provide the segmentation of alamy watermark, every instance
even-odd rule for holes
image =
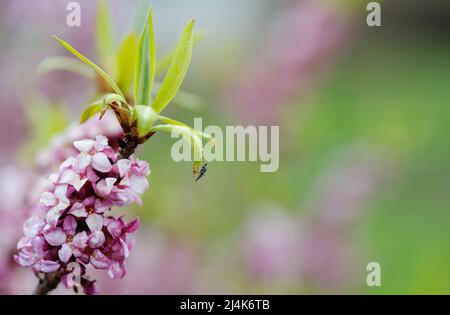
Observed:
[[[213,140],[207,142],[203,148],[203,160],[207,162],[218,161],[246,161],[261,162],[260,169],[261,172],[274,172],[278,170],[279,166],[279,126],[227,126],[223,128],[212,125],[203,128],[202,118],[194,118],[194,130],[202,132],[211,136]],[[171,137],[180,139],[173,144],[171,151],[171,156],[174,161],[194,161],[196,155],[193,151],[192,146],[179,131],[173,129]]]
[[[75,1],[71,2],[69,2],[66,7],[66,10],[70,12],[66,15],[66,23],[69,27],[73,27],[75,26],[80,27],[81,25],[81,7],[79,3]]]
[[[366,280],[366,284],[370,287],[377,287],[381,286],[381,265],[377,262],[369,262],[366,267],[366,271],[370,272],[367,275]]]
[[[366,22],[369,27],[371,27],[377,26],[377,27],[381,26],[381,7],[379,3],[377,2],[371,2],[367,4],[366,10],[371,12],[367,15]]]

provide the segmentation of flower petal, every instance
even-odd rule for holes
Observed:
[[[41,257],[45,257],[43,256],[47,253],[46,252],[47,243],[43,236],[36,236],[38,237],[34,237],[31,241],[33,249],[36,255],[36,256]]]
[[[115,220],[108,224],[107,229],[113,238],[116,238],[120,236],[122,232],[123,224],[121,224],[120,220]]]
[[[58,255],[60,259],[63,263],[67,263],[70,259],[73,253],[70,245],[66,243],[65,245],[64,243],[60,249],[59,248]]]
[[[62,229],[58,227],[47,225],[44,229],[44,236],[46,240],[50,245],[55,246],[59,246],[65,243],[66,239],[66,235]]]
[[[103,232],[101,231],[95,231],[97,232],[93,232],[89,237],[88,245],[92,248],[94,249],[98,248],[104,244],[105,240],[105,236]]]
[[[79,249],[73,248],[73,254],[78,260],[84,264],[89,264],[90,260],[90,256],[85,253]]]
[[[119,184],[120,186],[124,186],[129,187],[131,184],[130,178],[128,177],[123,177]]]
[[[20,251],[18,255],[14,255],[14,259],[20,266],[24,267],[28,267],[33,265],[37,262],[38,258],[38,257],[35,256],[27,253],[21,252]]]
[[[132,233],[136,232],[140,225],[140,221],[139,218],[136,219],[128,223],[126,228],[126,232],[128,233]]]
[[[108,138],[102,135],[97,135],[96,138],[94,145],[95,150],[100,151],[102,151],[108,144]]]
[[[81,152],[77,157],[74,165],[77,171],[83,172],[86,168],[90,165],[92,158],[90,154],[86,152]]]
[[[22,237],[21,237],[17,245],[17,249],[19,250],[25,247],[31,247],[31,238],[29,237],[24,236]]]
[[[88,178],[83,178],[85,179],[82,179],[74,183],[73,186],[76,190],[76,191],[80,191],[80,190],[88,180]]]
[[[144,161],[140,161],[138,160],[132,164],[132,173],[138,176],[148,176],[150,173],[150,168],[148,163]]]
[[[95,204],[95,212],[101,214],[99,213],[104,213],[105,211],[110,210],[112,206],[112,202],[109,200],[96,199]]]
[[[95,250],[94,250],[91,256],[91,261],[90,261],[92,265],[93,266],[97,269],[108,269],[111,264],[111,260],[101,252],[99,252],[101,251],[97,249]]]
[[[53,173],[48,176],[48,179],[51,183],[56,184],[58,180],[59,176],[59,173],[55,172],[57,173]]]
[[[59,203],[54,207],[60,210],[65,210],[70,204],[70,202],[68,198],[64,196],[60,196],[62,197],[59,197]]]
[[[100,180],[95,186],[95,190],[98,195],[102,197],[106,197],[110,194],[117,179],[116,178],[108,177],[108,178]]]
[[[45,221],[41,218],[37,216],[32,216],[24,223],[23,228],[23,232],[25,236],[29,237],[33,237],[37,235],[41,232],[45,225]]]
[[[90,139],[86,139],[82,140],[76,141],[72,144],[81,152],[88,152],[92,150],[94,146],[95,142],[94,140]]]
[[[73,186],[79,181],[80,181],[80,175],[74,171],[70,169],[65,169],[61,174],[59,181],[60,184],[69,184]]]
[[[143,194],[141,193],[143,193],[147,190],[149,185],[147,180],[145,177],[133,175],[130,178],[130,188],[137,193]]]
[[[115,206],[121,207],[126,206],[132,204],[134,200],[135,200],[133,191],[129,189],[120,189],[116,186],[114,186],[112,192],[109,197],[112,201]]]
[[[124,277],[126,273],[126,269],[124,264],[121,264],[117,262],[113,262],[109,268],[108,269],[108,275],[113,279],[119,279]]]
[[[127,258],[129,255],[129,250],[128,246],[125,241],[121,238],[119,238],[119,240],[121,247],[122,248],[124,257]]]
[[[128,172],[130,169],[131,165],[131,161],[127,159],[122,159],[118,161],[117,160],[117,164],[119,172],[120,177],[124,177]]]
[[[112,167],[112,166],[108,158],[105,153],[99,152],[100,153],[96,153],[92,158],[92,167],[98,171],[105,173],[111,171]]]
[[[55,196],[53,193],[49,192],[43,192],[41,196],[39,202],[41,205],[48,206],[52,206],[56,205],[57,201]]]
[[[69,212],[71,214],[77,217],[87,217],[88,213],[84,204],[79,202],[76,202],[71,208]]]
[[[84,231],[77,234],[73,237],[72,244],[75,248],[82,250],[85,249],[88,239],[87,233]]]
[[[45,272],[43,273],[48,273],[57,271],[60,267],[60,264],[54,261],[48,260],[40,260],[37,265],[39,266],[40,271]]]
[[[55,196],[60,199],[63,197],[66,197],[68,187],[67,184],[61,184],[56,186],[55,185],[54,194]]]
[[[77,222],[74,216],[70,215],[68,215],[64,220],[63,224],[63,228],[65,232],[69,235],[75,235],[77,224]]]
[[[86,172],[86,176],[91,183],[96,183],[99,179],[100,178],[97,174],[94,169],[90,168],[88,168]]]
[[[88,216],[86,220],[86,224],[87,224],[91,232],[100,231],[102,228],[102,216],[98,214],[92,214]]]
[[[57,223],[60,217],[64,211],[64,210],[65,209],[61,210],[56,207],[54,207],[48,211],[46,216],[46,220],[48,224],[55,226],[56,226]]]

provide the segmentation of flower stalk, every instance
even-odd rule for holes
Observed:
[[[39,279],[38,284],[33,292],[33,295],[46,295],[51,291],[57,288],[61,280],[61,276],[59,272],[52,272],[54,273],[41,274]]]

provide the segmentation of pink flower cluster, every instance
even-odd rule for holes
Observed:
[[[127,235],[135,232],[140,224],[137,218],[127,224],[122,216],[116,218],[108,212],[114,206],[123,207],[135,202],[141,203],[140,195],[148,188],[147,176],[150,172],[148,163],[131,158],[118,160],[118,153],[108,145],[108,138],[98,135],[95,140],[88,139],[74,142],[74,146],[80,152],[77,156],[66,159],[60,166],[58,172],[52,174],[48,177],[52,188],[42,194],[34,216],[30,217],[23,226],[23,235],[17,246],[19,253],[14,258],[21,266],[32,267],[35,272],[49,273],[59,271],[63,282],[68,288],[78,284],[83,286],[85,293],[92,294],[96,292],[92,282],[85,277],[86,266],[91,265],[97,269],[105,269],[111,278],[122,278],[126,272],[125,261],[129,254],[130,243]],[[80,277],[77,284],[76,276]]]

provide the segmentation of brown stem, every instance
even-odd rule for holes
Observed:
[[[47,273],[41,278],[39,280],[38,284],[35,289],[33,293],[33,295],[46,295],[57,287],[61,280],[61,276],[60,272],[54,272],[52,273]]]
[[[133,137],[129,134],[128,134],[123,137],[123,138],[119,140],[119,147],[120,145],[119,154],[119,159],[128,159],[135,151],[139,143],[137,138]]]
[[[139,144],[141,144],[148,140],[151,136],[155,134],[155,132],[150,132],[142,138],[137,135],[137,131],[133,133],[133,129],[132,132],[126,134],[123,138],[119,140],[119,159],[128,159],[135,151]]]

